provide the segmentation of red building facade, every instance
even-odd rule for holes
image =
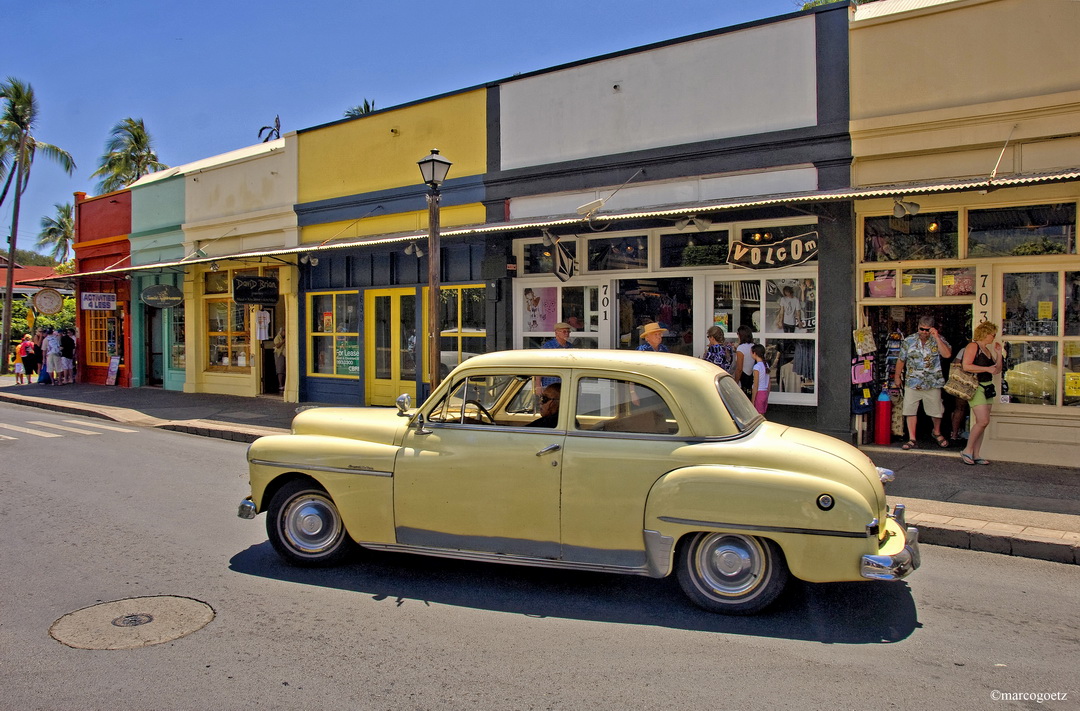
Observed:
[[[131,349],[130,282],[121,277],[109,275],[95,278],[92,274],[77,280],[78,364],[78,381],[99,384],[114,384],[129,388],[131,381],[129,360]],[[125,265],[130,258],[131,194],[127,189],[90,198],[83,193],[76,193],[74,246],[76,274],[84,274]]]

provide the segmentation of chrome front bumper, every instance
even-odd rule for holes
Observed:
[[[245,519],[253,519],[257,514],[256,508],[250,497],[244,499],[239,506],[238,513],[238,517]]]
[[[921,559],[918,541],[918,528],[907,526],[905,518],[906,513],[904,504],[896,504],[892,513],[887,517],[894,521],[904,533],[905,541],[903,549],[894,555],[863,555],[861,566],[861,576],[868,579],[893,581],[902,579],[918,568],[921,563]]]

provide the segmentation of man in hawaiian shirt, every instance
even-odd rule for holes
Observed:
[[[898,356],[894,379],[894,386],[900,388],[902,375],[906,372],[903,407],[909,439],[901,446],[907,451],[916,447],[916,425],[918,408],[921,401],[925,413],[933,420],[933,437],[940,447],[945,448],[949,446],[948,440],[942,436],[940,428],[943,409],[941,390],[945,383],[941,365],[941,357],[948,358],[952,355],[951,347],[935,328],[935,322],[932,316],[921,316],[918,322],[918,331],[903,340]]]

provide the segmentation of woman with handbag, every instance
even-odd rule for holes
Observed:
[[[976,375],[979,385],[969,403],[975,421],[970,430],[967,446],[961,453],[962,462],[967,465],[989,465],[989,461],[979,456],[981,441],[989,423],[992,401],[996,394],[992,380],[994,374],[1001,372],[1002,360],[1001,344],[996,342],[997,325],[984,321],[976,326],[971,342],[964,349],[962,363],[963,370]]]

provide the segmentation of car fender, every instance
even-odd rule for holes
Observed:
[[[394,542],[393,469],[398,446],[330,436],[293,434],[259,438],[249,447],[248,456],[252,499],[260,513],[266,509],[274,492],[287,481],[299,477],[312,479],[327,492],[334,501],[350,535],[355,541]]]
[[[672,540],[671,555],[677,548],[676,543],[685,535],[699,531],[724,531],[772,539],[782,549],[792,574],[805,581],[858,580],[860,555],[877,551],[877,540],[867,527],[876,517],[865,497],[850,486],[823,476],[780,470],[749,467],[707,465],[676,469],[661,477],[651,489],[645,507],[644,527]],[[818,503],[823,495],[830,498]]]

